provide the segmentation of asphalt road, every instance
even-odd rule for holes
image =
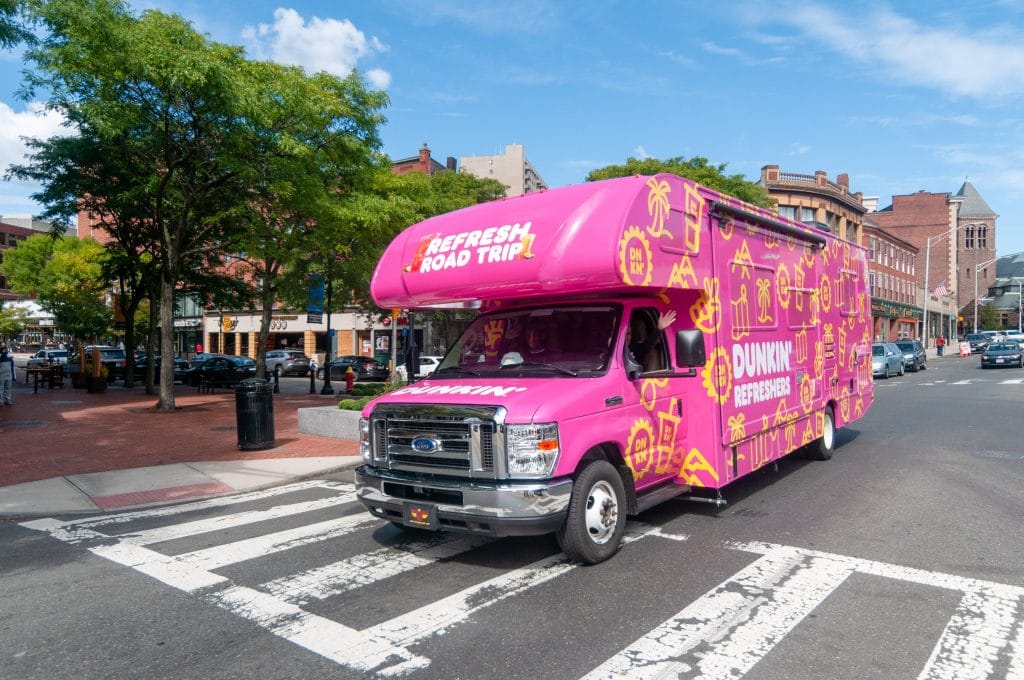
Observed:
[[[316,480],[259,493],[133,513],[0,524],[0,677],[21,678],[490,678],[859,678],[1024,678],[1024,450],[1020,414],[1024,396],[1024,370],[981,371],[975,358],[934,360],[926,371],[877,382],[875,405],[864,419],[839,432],[839,447],[828,463],[793,458],[726,489],[724,509],[675,500],[633,520],[628,543],[611,561],[591,568],[566,564],[551,537],[487,540],[448,535],[409,535],[370,517],[353,501],[350,478]]]

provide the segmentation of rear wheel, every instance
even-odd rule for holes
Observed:
[[[834,413],[832,407],[826,407],[824,414],[823,434],[821,438],[810,444],[808,451],[808,457],[814,460],[829,460],[832,456],[835,444],[835,432]]]
[[[898,376],[903,376],[905,372],[905,368],[903,363],[901,361],[899,369]]]
[[[556,535],[559,545],[571,560],[589,564],[596,564],[606,560],[615,554],[620,547],[625,525],[625,494],[622,478],[611,464],[603,460],[596,460],[588,463],[580,470],[575,479],[567,517],[565,522]]]

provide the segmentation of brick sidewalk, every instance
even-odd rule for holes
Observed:
[[[13,406],[0,406],[0,487],[61,476],[185,462],[358,455],[358,442],[301,434],[297,430],[298,408],[336,404],[336,399],[315,395],[283,392],[274,395],[275,447],[258,451],[238,450],[234,390],[222,390],[214,394],[198,394],[195,388],[175,385],[176,411],[171,414],[152,410],[158,396],[146,394],[142,386],[130,388],[112,386],[103,394],[91,394],[83,389],[72,389],[68,381],[63,389],[40,389],[37,395],[21,380],[15,385]]]

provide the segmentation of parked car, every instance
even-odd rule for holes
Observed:
[[[331,380],[344,380],[348,368],[352,367],[355,374],[355,381],[386,381],[390,373],[386,365],[370,357],[353,355],[343,355],[330,360],[330,371]],[[317,371],[317,379],[324,379],[324,367],[319,367]]]
[[[243,380],[256,377],[256,365],[254,360],[247,357],[218,355],[206,359],[198,365],[188,369],[185,373],[185,381],[187,385],[198,386],[203,384],[226,387],[238,384]]]
[[[904,366],[905,368],[915,372],[922,369],[926,369],[926,353],[924,348],[920,341],[914,340],[908,340],[895,343],[902,353]]]
[[[1024,344],[1024,332],[1012,330],[1005,332],[1006,340],[1015,341]]]
[[[186,377],[186,373],[190,367],[189,362],[179,357],[173,357],[173,376],[174,382],[180,382],[185,383]],[[149,359],[145,353],[136,356],[136,379],[140,379],[144,377],[144,373]],[[155,380],[159,383],[160,375],[161,357],[158,355],[154,357],[155,369]]]
[[[990,342],[990,338],[987,334],[979,332],[980,333],[968,333],[964,340],[970,344],[971,352],[973,354],[983,352],[988,346]]]
[[[874,376],[887,378],[893,375],[904,375],[904,370],[903,353],[895,343],[874,343],[872,346],[872,371]]]
[[[225,356],[229,356],[217,353],[199,353],[194,356],[190,361],[190,368],[194,368],[199,366],[209,359],[214,357]]]
[[[91,345],[84,348],[86,357],[86,361],[90,361],[93,354],[93,349],[99,349],[100,353],[100,361],[108,370],[108,382],[112,382],[124,379],[126,364],[127,363],[125,350],[109,346],[93,346]]]
[[[443,358],[439,356],[419,356],[419,367],[416,373],[415,379],[421,379],[430,375],[440,364]],[[402,381],[407,380],[407,370],[405,365],[401,364],[395,369]]]
[[[288,375],[308,375],[310,368],[310,359],[302,351],[289,349],[279,349],[268,351],[265,356],[267,374]]]
[[[26,368],[33,368],[57,364],[66,364],[68,360],[68,354],[67,350],[61,349],[40,349],[27,360]]]
[[[1002,341],[1000,342],[994,342],[985,349],[981,356],[981,367],[986,368],[993,367],[1014,366],[1018,368],[1024,368],[1024,357],[1022,357],[1022,349],[1020,343],[1013,341]]]

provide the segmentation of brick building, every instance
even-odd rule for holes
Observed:
[[[849,190],[849,176],[845,174],[838,175],[835,182],[830,181],[824,171],[817,171],[812,175],[780,171],[779,165],[767,165],[762,167],[759,183],[766,189],[770,197],[778,201],[778,214],[810,224],[815,223],[825,226],[833,233],[848,240],[862,245],[862,222],[866,211],[860,191],[852,194]]]
[[[905,195],[894,195],[892,204],[869,216],[884,230],[917,247],[921,255],[917,269],[918,285],[928,297],[923,303],[929,311],[928,328],[921,334],[930,342],[940,332],[948,336],[963,331],[963,325],[958,326],[956,320],[964,308],[972,308],[976,273],[978,277],[978,291],[985,291],[995,279],[996,215],[968,180],[956,194],[921,191]],[[946,295],[936,295],[937,291],[941,293],[944,286]]]
[[[863,235],[868,252],[869,264],[869,286],[871,298],[872,322],[872,340],[885,342],[917,338],[923,313],[918,301],[919,293],[916,277],[919,250],[915,246],[883,230],[871,219],[865,218],[863,225]]]
[[[396,174],[403,174],[414,171],[429,175],[445,170],[454,172],[457,168],[456,158],[450,156],[446,159],[446,164],[442,164],[432,158],[428,145],[424,143],[417,156],[394,160],[392,162],[392,172]]]

